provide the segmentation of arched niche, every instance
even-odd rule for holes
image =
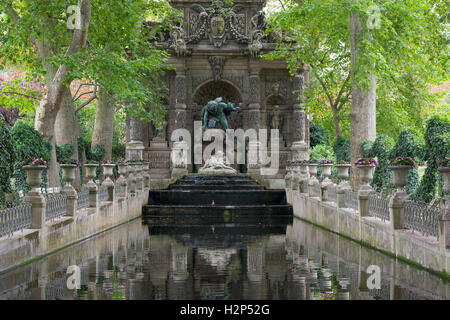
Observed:
[[[195,91],[192,99],[196,109],[193,110],[193,121],[201,121],[201,110],[209,101],[214,100],[219,97],[222,97],[225,102],[231,102],[237,105],[243,101],[241,93],[239,89],[229,82],[224,80],[216,81],[211,80],[200,85]],[[233,112],[228,118],[229,126],[233,129],[242,128],[242,113]]]

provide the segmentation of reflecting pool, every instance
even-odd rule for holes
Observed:
[[[450,299],[449,285],[440,278],[427,272],[396,261],[376,251],[362,247],[358,244],[295,219],[292,225],[223,225],[183,226],[149,227],[139,219],[49,256],[32,264],[18,268],[8,273],[0,275],[0,299],[85,299],[89,300],[108,299],[295,299],[302,300],[349,299],[353,300],[368,299]],[[67,282],[76,283],[77,270],[79,270],[79,289],[68,289]],[[78,266],[72,276],[66,272],[69,266]],[[380,270],[379,283],[377,278],[372,275],[373,270]]]

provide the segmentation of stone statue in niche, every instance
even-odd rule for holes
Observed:
[[[219,122],[225,132],[229,128],[227,118],[233,111],[240,111],[240,107],[236,106],[232,103],[225,103],[222,97],[220,97],[208,102],[206,106],[202,109],[203,129],[211,129],[216,128],[217,122]]]
[[[275,129],[279,130],[281,127],[282,119],[283,121],[282,116],[280,112],[278,104],[277,106],[276,104],[273,108],[271,123],[271,129]]]

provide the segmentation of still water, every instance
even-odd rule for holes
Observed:
[[[267,227],[228,226],[224,228],[207,227],[161,228],[150,228],[138,220],[125,225],[54,254],[36,262],[0,276],[0,299],[35,299],[39,300],[72,299],[92,300],[107,299],[293,299],[306,300],[345,299],[357,300],[364,299],[450,299],[450,287],[442,279],[429,273],[396,261],[382,254],[294,219],[294,225]],[[67,289],[67,267],[77,265],[80,269],[80,290]],[[371,282],[366,269],[372,265],[378,266],[381,271],[380,289],[370,287]]]

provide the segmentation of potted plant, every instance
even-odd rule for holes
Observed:
[[[75,177],[75,170],[78,166],[79,165],[78,161],[73,159],[67,160],[64,159],[60,161],[60,167],[62,170],[62,178],[65,183],[69,186],[71,186],[71,183],[74,181]]]
[[[358,158],[355,162],[356,167],[361,170],[360,177],[362,182],[366,185],[368,185],[371,180],[373,179],[373,175],[375,168],[378,164],[377,160],[373,158]]]
[[[443,174],[444,182],[444,192],[447,196],[450,192],[450,157],[446,157],[443,161],[440,162],[440,167],[439,165],[438,171]]]
[[[397,188],[398,190],[402,190],[406,186],[408,182],[407,176],[410,169],[416,166],[415,161],[411,157],[399,156],[389,162],[391,164],[388,168],[392,171],[393,175],[393,183]]]
[[[42,181],[42,173],[47,167],[47,162],[42,158],[28,158],[23,161],[20,164],[27,174],[27,178],[26,181],[28,185],[32,188],[32,191],[37,191],[36,189],[41,185]]]

